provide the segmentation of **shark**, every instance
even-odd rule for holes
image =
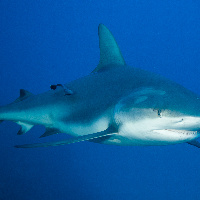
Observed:
[[[86,141],[110,145],[135,146],[168,145],[183,143],[187,143],[200,148],[200,144],[197,139],[200,137],[200,97],[196,94],[180,85],[157,74],[137,68],[128,66],[125,61],[118,45],[110,30],[105,25],[100,24],[98,28],[100,55],[100,59],[99,63],[93,71],[88,75],[66,84],[51,85],[49,90],[44,93],[35,95],[23,89],[20,90],[20,96],[13,102],[7,105],[0,107],[0,123],[5,120],[12,121],[20,125],[21,127],[17,134],[20,135],[27,133],[34,125],[45,125],[46,131],[40,136],[41,138],[61,133],[65,133],[71,136],[59,141],[16,145],[17,148],[30,148],[56,146]]]

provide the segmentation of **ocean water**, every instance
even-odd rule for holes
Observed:
[[[4,105],[13,101],[19,96],[19,89],[23,88],[35,94],[41,93],[49,90],[49,85],[68,82],[88,74],[95,68],[99,60],[99,53],[97,28],[99,23],[103,23],[111,30],[119,45],[127,64],[158,73],[184,86],[200,95],[200,82],[199,78],[200,70],[200,4],[198,0],[168,1],[129,0],[125,1],[114,0],[106,1],[77,0],[71,1],[62,0],[52,1],[25,1],[1,0],[0,5],[0,98],[0,105]],[[91,200],[123,199],[130,200],[167,199],[196,200],[200,199],[200,149],[194,147],[187,144],[182,144],[170,146],[146,147],[127,147],[111,146],[85,142],[56,147],[31,149],[17,149],[12,146],[18,144],[40,142],[38,138],[44,131],[44,127],[39,126],[22,136],[16,136],[20,126],[12,122],[3,122],[0,126],[0,200],[34,200],[38,199],[47,200],[80,200],[84,199]],[[65,138],[64,134],[45,138],[45,142]]]

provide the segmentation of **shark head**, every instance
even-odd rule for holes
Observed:
[[[200,100],[198,96],[191,92],[183,88],[178,85],[169,85],[173,83],[169,83],[164,87],[160,88],[154,85],[154,87],[145,87],[139,88],[134,91],[129,95],[119,101],[115,108],[115,120],[119,127],[120,125],[120,130],[121,134],[131,138],[135,144],[150,144],[148,145],[164,144],[162,145],[168,144],[179,143],[195,139],[195,138],[199,137],[200,123]]]

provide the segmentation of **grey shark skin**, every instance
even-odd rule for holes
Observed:
[[[125,62],[118,46],[111,32],[102,24],[99,24],[99,31],[100,62],[93,72],[87,76],[71,82],[63,86],[59,84],[56,88],[42,94],[34,95],[24,90],[20,90],[20,96],[17,100],[10,104],[0,108],[0,121],[9,120],[17,123],[22,126],[18,133],[23,134],[30,130],[34,125],[42,125],[46,127],[46,132],[40,137],[45,137],[53,134],[64,133],[71,135],[71,138],[66,140],[46,143],[18,145],[15,147],[24,148],[55,146],[88,140],[92,142],[115,145],[166,145],[182,143],[186,142],[195,146],[200,147],[199,143],[196,139],[200,136],[199,132],[200,128],[200,101],[199,96],[179,85],[159,75],[136,68],[128,67]],[[71,92],[65,94],[66,90]]]

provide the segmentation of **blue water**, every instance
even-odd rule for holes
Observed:
[[[63,1],[59,0],[53,1],[15,1],[11,0],[7,1],[0,1],[0,53],[0,106],[14,101],[19,95],[19,89],[23,88],[37,95],[49,89],[49,84],[65,83],[90,73],[98,63],[99,57],[97,28],[99,23],[104,23],[112,32],[118,42],[127,64],[161,74],[183,85],[196,93],[200,94],[199,80],[200,68],[200,3],[196,0],[169,1],[163,0],[146,1],[142,0],[129,0],[125,1],[113,0],[87,1],[83,0]],[[75,200],[86,199],[90,200],[131,199],[141,200],[156,199],[177,199],[186,200],[191,199],[196,200],[200,198],[200,149],[194,147],[187,144],[159,147],[129,147],[109,146],[86,142],[57,147],[32,149],[15,149],[13,145],[41,141],[37,138],[44,132],[44,128],[39,126],[22,136],[16,136],[19,126],[12,122],[5,122],[0,125],[0,200],[34,200],[38,199],[47,200]],[[46,141],[66,138],[64,134],[45,138]]]

